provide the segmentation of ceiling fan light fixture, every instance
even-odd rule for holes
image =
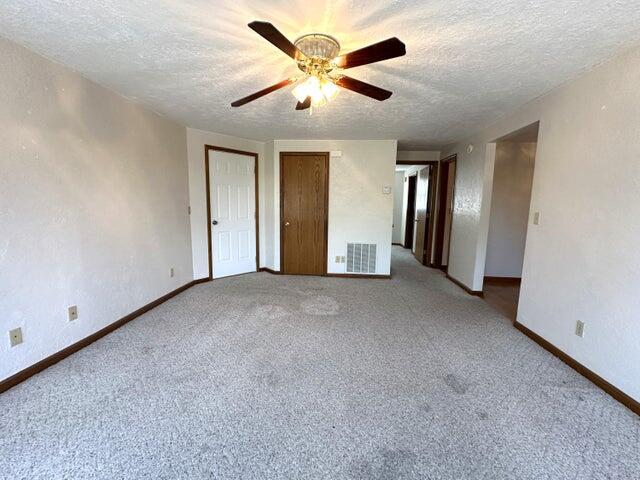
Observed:
[[[405,55],[406,51],[405,44],[395,37],[340,55],[340,43],[329,35],[317,33],[304,35],[292,43],[271,23],[263,21],[253,21],[247,26],[294,60],[304,75],[302,79],[290,78],[231,103],[231,107],[239,107],[289,85],[297,83],[292,92],[297,100],[296,110],[303,110],[324,105],[337,97],[340,87],[380,101],[386,100],[391,97],[392,92],[358,80],[340,73],[336,73],[336,69],[347,69],[391,59]]]
[[[332,81],[325,79],[321,84],[321,89],[324,96],[329,102],[335,99],[339,93],[339,89],[337,85]]]
[[[292,93],[297,100],[302,103],[309,95],[309,88],[306,80],[300,82],[293,88]]]
[[[310,75],[304,80],[299,83],[292,91],[292,93],[297,100],[302,103],[309,97],[311,98],[311,105],[314,107],[320,107],[333,100],[338,95],[339,91],[337,86],[334,82],[327,78],[320,78],[314,75]]]

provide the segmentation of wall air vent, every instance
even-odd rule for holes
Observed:
[[[348,273],[368,273],[372,274],[376,273],[377,246],[374,244],[348,243],[347,246],[346,271]]]

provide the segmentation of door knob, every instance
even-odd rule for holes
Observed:
[[[217,225],[218,223],[218,221],[217,220],[213,220],[212,223],[212,225]]]
[[[290,226],[290,222],[285,222],[284,224],[285,228],[286,226]]]

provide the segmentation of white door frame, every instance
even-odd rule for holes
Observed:
[[[258,154],[254,152],[250,152],[209,145],[205,145],[204,149],[205,157],[206,202],[207,216],[208,252],[209,275],[208,279],[213,280],[212,236],[211,233],[211,224],[212,220],[211,211],[209,153],[216,151],[236,154],[250,156],[254,157],[255,169],[254,168],[255,188],[255,206],[256,256],[256,271],[260,271],[260,258],[259,253],[260,249],[259,238],[259,207],[258,172]]]

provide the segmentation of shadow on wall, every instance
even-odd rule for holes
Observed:
[[[2,168],[7,186],[2,189],[13,207],[0,209],[0,216],[10,221],[7,225],[28,222],[41,234],[25,242],[23,228],[8,228],[0,246],[0,262],[20,263],[24,259],[39,267],[43,281],[57,292],[99,290],[101,281],[95,277],[96,261],[121,277],[119,289],[126,297],[139,290],[145,279],[143,273],[137,278],[137,261],[132,252],[155,265],[169,265],[173,262],[154,240],[167,236],[166,213],[177,219],[185,212],[163,212],[159,215],[158,206],[163,204],[163,197],[187,190],[186,180],[166,175],[167,168],[174,169],[176,160],[184,157],[185,140],[176,139],[176,125],[124,98],[114,101],[114,93],[78,75],[54,65],[47,70],[38,87],[32,82],[21,82],[22,78],[29,78],[31,71],[12,76],[15,98],[28,98],[33,108],[25,110],[22,102],[8,102],[4,115],[12,120],[5,123],[4,135],[11,139],[4,160],[15,164]],[[114,251],[110,259],[96,257],[95,251]],[[61,257],[53,252],[65,252],[65,264],[60,264]],[[150,299],[142,295],[137,302],[146,302]],[[14,167],[19,158],[20,170]],[[147,160],[131,162],[131,158]],[[141,242],[147,246],[140,251]],[[17,150],[11,155],[11,146]]]

